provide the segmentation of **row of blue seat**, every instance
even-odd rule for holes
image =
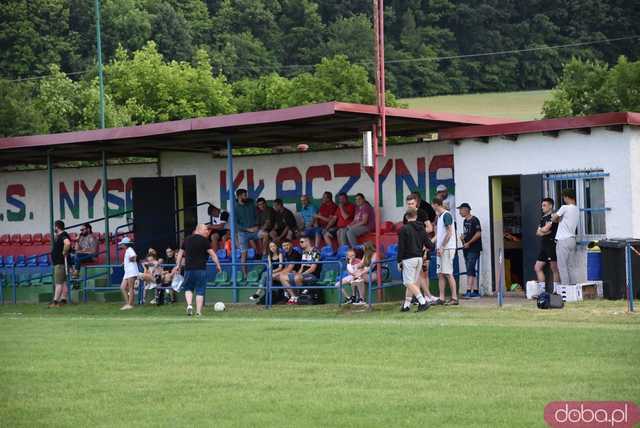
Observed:
[[[331,246],[325,246],[320,249],[321,260],[326,261],[337,260],[341,260],[345,258],[347,253],[350,248],[348,245],[342,245],[335,252]],[[397,244],[392,244],[386,249],[385,258],[394,258],[397,254]],[[229,262],[231,258],[224,249],[221,249],[216,252],[218,259],[222,262]],[[250,247],[247,252],[247,259],[252,260],[256,259],[256,250]],[[354,248],[360,251],[364,250],[364,245],[359,245]],[[236,248],[236,256],[239,261],[240,258],[240,250]],[[299,247],[294,247],[295,252],[302,253],[302,249]]]
[[[0,256],[0,267],[29,267],[46,266],[50,266],[49,256],[46,254],[41,255],[36,255],[30,256],[20,255],[16,256],[10,255],[4,256]]]

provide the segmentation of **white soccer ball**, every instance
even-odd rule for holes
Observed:
[[[225,311],[226,308],[224,303],[222,302],[216,302],[214,306],[214,311],[216,312],[220,312]]]

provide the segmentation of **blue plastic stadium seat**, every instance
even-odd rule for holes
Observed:
[[[41,255],[38,259],[38,265],[41,266],[45,267],[50,265],[49,263],[49,259],[48,255]]]
[[[2,256],[0,256],[0,267],[3,267],[4,265],[4,257]]]
[[[253,248],[249,248],[247,251],[247,259],[251,260],[255,259],[256,255],[256,250]]]
[[[398,248],[397,244],[392,244],[387,248],[386,255],[385,253],[386,258],[395,258],[397,255]]]
[[[220,249],[216,251],[216,254],[219,260],[220,261],[224,261],[228,259],[227,255],[226,250],[222,249]]]
[[[27,258],[27,263],[25,264],[29,267],[36,267],[37,265],[37,257],[36,255],[32,255]]]
[[[26,265],[26,259],[24,255],[18,255],[16,259],[16,266],[19,267],[25,267]]]
[[[322,248],[320,252],[321,254],[321,260],[336,260],[337,258],[334,252],[332,247],[328,245],[327,245],[323,247]]]
[[[15,265],[14,256],[12,255],[7,255],[5,261],[5,266],[10,267],[14,266]]]
[[[339,247],[337,253],[337,258],[340,259],[344,259],[346,256],[346,254],[350,248],[348,244],[347,246],[346,244]]]

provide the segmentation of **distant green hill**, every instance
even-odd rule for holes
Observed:
[[[441,96],[402,99],[401,101],[413,109],[463,114],[468,114],[524,120],[540,119],[543,102],[550,97],[551,91],[547,90],[533,91],[473,94]]]

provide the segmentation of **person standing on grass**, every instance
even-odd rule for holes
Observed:
[[[133,242],[128,237],[124,237],[118,245],[125,249],[123,260],[124,273],[122,282],[120,287],[125,303],[121,308],[121,310],[128,310],[133,309],[134,305],[135,293],[138,282],[137,277],[138,279],[139,270],[137,262],[137,255],[133,247]]]
[[[412,208],[417,210],[417,223],[423,225],[428,236],[431,236],[433,232],[433,225],[430,216],[429,211],[423,208],[421,202],[419,192],[411,192],[406,198],[407,208]],[[429,240],[429,245],[423,249],[423,261],[419,281],[419,286],[423,294],[429,303],[434,303],[438,299],[431,295],[429,288],[429,264],[430,266],[429,254],[432,244]],[[408,220],[406,214],[403,217],[403,224],[407,224]],[[432,211],[434,211],[430,204],[427,204]],[[410,290],[406,290],[407,295]],[[435,218],[435,210],[434,212],[434,220]]]
[[[579,210],[576,204],[576,195],[574,190],[567,188],[562,191],[562,195],[564,204],[556,213],[552,215],[552,221],[559,224],[556,235],[556,250],[558,269],[562,285],[572,285],[577,283],[576,254],[576,235],[579,218]]]
[[[458,208],[460,214],[463,219],[463,234],[460,235],[460,239],[463,245],[463,253],[465,262],[467,281],[467,289],[462,298],[469,299],[480,298],[477,277],[477,264],[482,250],[481,229],[479,219],[471,214],[471,206],[467,203],[462,203]]]
[[[59,220],[54,223],[54,230],[55,234],[53,244],[52,253],[51,253],[53,268],[54,290],[54,297],[47,307],[51,308],[63,306],[67,303],[67,295],[68,291],[67,282],[67,271],[68,259],[71,248],[71,242],[69,236],[65,230],[65,226],[63,222]]]
[[[453,305],[458,305],[457,290],[457,286],[455,278],[453,274],[453,262],[456,250],[456,241],[452,215],[445,207],[441,199],[437,197],[433,199],[432,204],[438,216],[436,230],[437,274],[438,272],[439,294],[439,299],[438,304]],[[451,299],[444,304],[446,283],[448,283],[451,291]]]
[[[539,226],[536,231],[536,235],[540,238],[540,249],[537,260],[534,266],[534,270],[536,273],[539,289],[546,289],[546,279],[544,269],[548,263],[553,275],[554,289],[560,283],[560,278],[557,261],[555,240],[558,227],[558,223],[553,223],[552,218],[554,204],[554,200],[550,198],[546,198],[542,200],[541,207],[543,214],[540,221]]]
[[[210,246],[209,241],[209,230],[205,224],[198,224],[193,234],[185,238],[176,258],[176,267],[174,267],[174,274],[178,272],[179,268],[184,257],[185,260],[184,271],[184,279],[182,287],[185,291],[185,298],[187,306],[186,311],[188,316],[193,316],[193,293],[196,292],[196,316],[201,316],[204,304],[204,299],[207,281],[206,266],[209,255],[216,266],[217,272],[221,272],[222,270],[216,254]]]
[[[424,225],[417,223],[417,210],[413,207],[406,210],[406,217],[408,221],[401,229],[399,233],[397,261],[402,272],[403,284],[407,289],[407,293],[401,311],[406,312],[410,310],[412,297],[415,297],[419,303],[417,312],[425,311],[429,308],[429,304],[422,294],[418,285],[423,260],[422,257],[423,249],[428,243],[429,238],[425,230]]]

